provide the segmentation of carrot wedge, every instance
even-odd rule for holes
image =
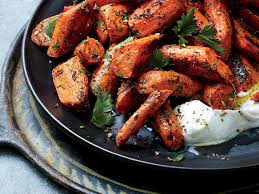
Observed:
[[[127,78],[131,78],[135,77],[139,74],[141,69],[145,64],[151,55],[152,54],[152,50],[155,49],[158,41],[161,37],[162,35],[158,34],[151,35],[147,37],[135,40],[124,45],[120,48],[116,50],[113,56],[111,64],[111,67],[113,71],[118,77]]]
[[[148,72],[144,74],[139,78],[138,91],[142,94],[149,94],[155,91],[156,90],[174,90],[173,96],[190,97],[192,96],[200,90],[201,90],[203,85],[197,80],[189,76],[185,75],[172,71],[148,71]]]
[[[168,24],[172,24],[184,13],[185,9],[184,4],[180,1],[182,0],[152,0],[148,1],[145,1],[140,7],[136,9],[130,17],[129,20],[129,25],[133,32],[139,37],[143,37],[159,32]]]
[[[238,20],[234,20],[233,22],[235,30],[235,39],[234,44],[235,42],[235,47],[242,53],[251,58],[259,62],[259,39],[254,36],[245,29],[244,26],[245,26],[242,21]]]
[[[173,151],[175,151],[182,147],[184,144],[184,139],[183,132],[177,117],[176,114],[171,107],[169,102],[167,100],[158,112],[153,121],[154,122],[152,122],[156,131],[160,136],[163,141],[164,145],[169,149]]]
[[[228,59],[230,55],[232,44],[232,26],[229,11],[226,0],[204,0],[204,8],[206,15],[206,16],[212,25],[214,25],[217,32],[215,36],[215,38],[221,40],[221,42],[222,43],[218,44],[224,48],[224,55],[222,56],[224,60]]]
[[[134,111],[141,105],[143,100],[141,95],[138,92],[136,88],[136,86],[134,82],[127,80],[128,81],[123,81],[120,88],[117,96],[116,105],[116,112],[120,114],[127,114],[132,111]]]
[[[75,48],[74,55],[76,55],[83,61],[85,65],[97,64],[98,63],[103,59],[105,51],[103,46],[102,45],[99,41],[89,37],[83,41]]]
[[[193,46],[189,46],[182,48],[180,46],[170,45],[166,45],[160,49],[164,57],[170,58],[172,63],[174,64],[177,71],[185,73],[191,75],[202,77],[208,79],[217,81],[221,81],[222,79],[226,82],[233,83],[234,81],[234,77],[229,67],[225,63],[220,60],[214,50],[207,47]]]
[[[106,27],[104,21],[104,19],[100,12],[99,12],[97,16],[97,20],[96,31],[98,38],[102,41],[100,42],[106,43],[104,42],[108,41],[109,37],[109,35]]]
[[[149,95],[147,99],[140,107],[126,122],[122,127],[116,137],[116,143],[118,147],[120,147],[124,145],[130,137],[137,133],[147,120],[156,113],[163,104],[173,91],[169,90],[162,90],[160,91],[155,91]]]
[[[92,30],[92,24],[93,20],[92,18],[94,14],[93,13],[94,0],[87,1],[87,0],[83,2],[74,6],[65,12],[61,13],[56,23],[50,45],[48,49],[48,56],[55,58],[60,57],[74,50],[74,49],[81,40],[86,37],[88,33]]]
[[[213,85],[209,85],[205,86],[202,96],[203,97],[203,101],[214,109],[222,109],[220,110],[229,109],[233,109],[234,104],[236,96],[235,93],[235,91],[231,85],[223,84],[211,84]]]

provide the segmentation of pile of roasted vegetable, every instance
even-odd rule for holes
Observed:
[[[41,46],[48,47],[47,55],[55,59],[71,53],[71,58],[65,62],[55,67],[52,72],[54,84],[61,103],[69,108],[78,110],[87,109],[90,105],[88,93],[92,92],[96,97],[96,102],[92,104],[92,123],[101,128],[111,126],[114,121],[113,113],[129,115],[128,119],[122,127],[116,137],[116,144],[121,148],[147,121],[151,122],[167,148],[175,151],[185,144],[181,126],[169,102],[179,98],[190,99],[198,99],[215,109],[236,109],[235,103],[238,92],[250,90],[259,80],[259,74],[256,69],[259,59],[259,40],[256,32],[259,28],[259,17],[258,12],[259,4],[258,0],[206,0],[202,1],[174,0],[86,0],[71,6],[65,6],[63,12],[44,20],[36,26],[32,33],[32,41]],[[258,100],[258,94],[252,98]]]

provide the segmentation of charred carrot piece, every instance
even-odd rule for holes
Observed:
[[[246,91],[250,90],[255,83],[259,82],[259,74],[249,61],[243,56],[241,55],[234,54],[231,58],[230,64],[232,69],[232,71],[235,76],[235,80],[236,80],[234,84],[238,92],[242,91]]]
[[[259,62],[259,39],[254,36],[245,29],[245,24],[239,20],[234,20],[233,22],[235,30],[235,39],[234,43],[236,48],[242,53],[251,58]]]
[[[118,112],[120,114],[127,114],[130,112],[134,111],[141,105],[143,100],[141,95],[138,92],[136,88],[136,84],[133,81],[129,80],[124,80],[122,83],[120,88],[119,89],[116,102],[116,112]]]
[[[229,13],[229,9],[227,5],[227,1],[225,0],[204,0],[204,9],[207,17],[210,22],[214,25],[217,32],[215,36],[215,38],[220,40],[222,41],[219,45],[223,47],[224,49],[224,55],[222,56],[224,60],[228,59],[230,55],[232,44],[232,28],[231,21]]]
[[[106,5],[101,7],[99,13],[100,17],[98,18],[103,19],[98,21],[99,27],[102,28],[98,31],[105,29],[104,28],[100,22],[103,21],[103,25],[104,25],[110,39],[111,43],[117,43],[125,39],[129,35],[128,16],[130,12],[130,7],[125,5],[119,4],[108,4]]]
[[[170,95],[173,91],[167,90],[162,90],[160,91],[156,91],[150,94],[146,101],[140,107],[126,122],[120,130],[116,137],[116,143],[118,147],[120,147],[124,145],[130,137],[137,133],[139,130],[150,117],[157,113],[159,109]]]
[[[84,66],[81,63],[80,59],[76,56],[61,64],[54,68],[52,72],[53,81],[60,101],[64,105],[70,108],[76,109],[80,109],[85,108],[88,104],[88,78],[85,72]]]
[[[97,20],[96,31],[98,37],[104,44],[107,40],[108,42],[109,36],[105,23],[104,22],[104,20],[102,14],[99,12],[97,16]]]
[[[259,29],[259,16],[254,13],[248,9],[246,8],[241,8],[239,11],[240,16],[253,28],[258,31]]]
[[[130,17],[129,20],[129,25],[133,32],[139,37],[144,37],[157,32],[161,32],[162,29],[168,24],[172,24],[184,13],[185,9],[185,7],[181,0],[151,0],[149,1],[145,1],[140,7],[136,9]]]
[[[55,58],[60,57],[74,50],[74,49],[81,40],[85,38],[92,29],[93,17],[94,16],[93,12],[94,0],[85,1],[62,13],[59,17],[56,23],[55,27],[48,51],[48,56]]]
[[[55,22],[59,16],[60,15],[56,15],[45,19],[36,26],[33,30],[31,36],[31,40],[36,44],[39,46],[49,47],[51,39],[50,34],[47,33],[46,27],[52,22],[53,28],[54,30]]]
[[[83,41],[75,48],[74,55],[76,55],[83,61],[85,65],[97,64],[98,63],[103,59],[105,51],[103,45],[97,40],[89,37]]]
[[[113,56],[111,64],[111,67],[114,73],[115,74],[120,77],[125,78],[132,78],[137,76],[138,75],[145,64],[150,57],[152,53],[153,49],[155,49],[157,45],[158,41],[161,37],[161,35],[159,34],[155,34],[147,37],[135,40],[126,44],[119,49],[116,50]]]
[[[159,135],[163,141],[164,145],[169,149],[173,151],[175,151],[182,147],[184,144],[184,139],[183,132],[175,112],[172,109],[169,102],[167,100],[158,112],[153,121],[154,122],[152,122],[156,131]]]
[[[156,90],[174,90],[173,96],[177,96],[188,97],[192,96],[202,89],[203,85],[197,80],[189,76],[185,75],[172,71],[148,71],[148,72],[142,75],[139,79],[138,89],[141,94],[149,94],[155,91]]]
[[[160,49],[164,57],[167,57],[171,59],[171,63],[175,64],[175,67],[177,71],[187,74],[201,77],[212,80],[219,81],[223,80],[230,83],[234,83],[234,77],[232,73],[230,68],[225,63],[220,60],[214,50],[207,47],[193,46],[189,46],[181,48],[180,46],[172,45],[166,45]]]
[[[228,109],[233,109],[234,104],[236,96],[235,94],[235,90],[231,85],[223,84],[211,84],[213,85],[209,85],[205,86],[202,96],[203,100],[206,104],[210,106],[214,109],[223,109],[221,110]]]
[[[201,12],[203,12],[203,6],[204,6],[202,1],[201,0],[193,1],[189,0],[185,0],[183,1],[185,6],[187,9],[187,10],[191,10],[189,9],[194,8]]]

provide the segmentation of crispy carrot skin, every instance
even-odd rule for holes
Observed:
[[[105,51],[103,46],[102,45],[98,40],[88,37],[87,39],[83,41],[75,48],[74,55],[76,55],[83,61],[85,65],[97,64],[98,63],[103,59]]]
[[[235,39],[234,43],[236,48],[242,53],[251,58],[259,62],[259,42],[258,38],[257,38],[247,31],[244,26],[245,26],[243,22],[239,20],[234,20],[233,22],[235,30]]]
[[[129,34],[129,28],[127,20],[129,12],[130,12],[130,7],[125,5],[119,4],[108,4],[106,5],[101,7],[99,13],[100,14],[104,24],[111,42],[112,43],[117,43],[125,39]],[[103,27],[99,20],[98,24],[102,30],[103,28]]]
[[[153,49],[157,46],[157,43],[161,36],[161,35],[157,33],[158,34],[151,35],[147,37],[135,40],[126,44],[120,48],[116,50],[113,56],[111,64],[111,67],[114,73],[115,74],[120,77],[125,78],[132,78],[138,76],[140,72],[139,72],[143,67],[149,58],[152,53]]]
[[[107,41],[108,41],[109,37],[109,35],[106,27],[104,21],[102,14],[99,12],[97,15],[97,19],[96,32],[99,39],[104,43]]]
[[[234,83],[234,77],[229,67],[225,63],[220,60],[215,52],[211,49],[207,47],[193,46],[189,46],[182,48],[180,46],[172,45],[166,45],[160,49],[164,57],[168,57],[171,59],[171,63],[175,64],[176,70],[187,74],[201,77],[217,81],[222,81],[222,79],[227,82]]]
[[[141,105],[143,101],[142,97],[138,92],[136,88],[136,84],[133,82],[129,80],[124,80],[122,83],[117,96],[116,105],[116,112],[120,114],[127,114],[130,112],[134,111]]]
[[[221,110],[228,109],[232,109],[233,107],[236,96],[233,88],[231,85],[223,84],[213,84],[205,86],[202,96],[203,100],[203,101],[214,109],[223,109]]]
[[[61,13],[56,23],[50,45],[48,49],[48,56],[55,58],[60,57],[74,50],[76,46],[82,39],[86,37],[88,33],[92,30],[93,16],[94,16],[93,12],[94,0],[87,0],[82,3],[74,6],[65,12]]]
[[[148,0],[150,1],[145,1],[140,7],[136,9],[130,17],[129,20],[129,25],[133,32],[139,37],[145,37],[145,36],[159,32],[164,28],[166,24],[171,24],[175,22],[184,12],[185,11],[185,7],[181,0]]]
[[[160,136],[163,141],[164,145],[169,149],[173,151],[175,151],[182,147],[184,144],[184,139],[183,132],[177,117],[175,113],[172,109],[169,102],[167,100],[158,112],[154,119],[153,124],[155,128],[155,129]]]
[[[130,137],[137,133],[139,130],[150,117],[157,113],[159,109],[170,95],[173,91],[167,90],[162,90],[160,91],[156,91],[150,94],[146,101],[142,104],[138,110],[129,118],[120,130],[118,134],[117,133],[116,142],[117,146],[120,147],[124,145]]]
[[[88,76],[80,70],[85,68],[84,67],[81,63],[80,59],[76,56],[61,64],[57,66],[53,69],[52,74],[54,85],[56,89],[59,99],[63,105],[73,109],[80,109],[85,108],[88,104]]]
[[[156,90],[174,90],[173,96],[190,97],[197,93],[198,91],[202,89],[203,85],[197,80],[189,76],[185,75],[172,71],[155,71],[151,70],[144,74],[139,78],[138,91],[142,94],[149,94],[155,91]]]
[[[207,17],[210,22],[214,25],[216,30],[217,30],[217,33],[215,37],[216,38],[222,41],[219,45],[223,47],[224,49],[224,54],[222,57],[226,60],[229,58],[231,50],[232,44],[232,28],[231,21],[229,13],[229,11],[226,0],[204,0],[204,9]]]
[[[232,69],[232,71],[235,76],[235,80],[234,84],[238,92],[243,91],[248,91],[255,83],[259,82],[259,74],[249,61],[243,56],[242,55],[234,54],[235,55],[231,56],[231,60],[230,64]]]
[[[246,8],[241,8],[239,11],[239,13],[246,22],[252,27],[256,30],[258,31],[259,29],[259,16],[254,13],[248,9]]]
[[[44,28],[45,26],[46,25],[56,17],[58,17],[58,15],[56,15],[45,19],[36,26],[33,30],[31,36],[31,40],[36,44],[39,46],[44,46],[48,47],[50,44],[50,38],[52,38],[48,36]]]

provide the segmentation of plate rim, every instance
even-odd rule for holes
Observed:
[[[33,28],[34,24],[34,20],[37,16],[37,14],[41,9],[44,4],[48,2],[48,0],[41,0],[37,7],[33,12],[31,17],[28,22],[23,36],[22,43],[21,51],[22,55],[22,65],[25,78],[27,84],[32,95],[36,100],[36,101],[41,107],[50,119],[53,122],[59,126],[60,130],[70,136],[76,140],[79,140],[81,144],[86,144],[84,146],[91,146],[91,149],[97,149],[108,154],[113,157],[118,159],[122,159],[126,162],[130,162],[135,164],[148,166],[149,168],[152,167],[159,168],[165,170],[189,171],[195,172],[196,171],[226,171],[237,170],[241,169],[257,167],[259,165],[259,161],[257,162],[253,162],[250,164],[245,165],[245,164],[236,165],[233,167],[228,166],[224,167],[193,167],[195,168],[190,167],[178,166],[162,164],[142,160],[123,155],[102,147],[82,137],[74,132],[66,126],[53,115],[44,104],[40,99],[38,95],[34,89],[33,85],[31,82],[30,76],[27,68],[26,51],[27,45],[26,43],[31,36],[30,32]]]

